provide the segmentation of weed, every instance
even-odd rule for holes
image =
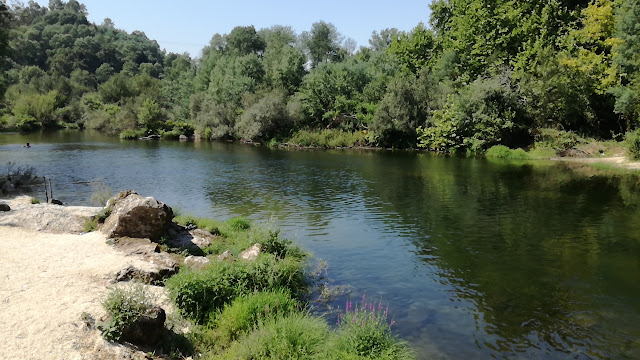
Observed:
[[[124,329],[150,310],[153,306],[155,299],[146,289],[144,285],[137,283],[127,288],[115,288],[111,290],[103,301],[102,305],[106,311],[109,317],[108,322],[98,324],[98,328],[104,338],[110,341],[118,341],[120,338]]]
[[[31,204],[40,204],[40,200],[38,198],[34,197],[33,196],[30,200]]]
[[[359,132],[348,132],[341,130],[328,129],[320,131],[309,131],[303,130],[296,132],[287,143],[304,147],[309,147],[313,146],[326,148],[345,147],[362,146],[367,144],[366,134]]]
[[[248,230],[251,226],[249,221],[246,219],[242,217],[237,217],[227,220],[227,222],[228,226],[235,231]]]
[[[366,294],[362,298],[362,303],[354,305],[351,300],[347,300],[345,312],[338,317],[338,332],[331,342],[330,346],[326,347],[326,352],[323,357],[330,359],[359,358],[408,359],[414,359],[413,352],[405,342],[398,339],[391,333],[391,328],[394,324],[394,319],[388,320],[389,310],[388,306],[384,307],[381,301],[367,303]]]

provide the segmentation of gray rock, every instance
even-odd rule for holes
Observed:
[[[51,199],[50,198],[49,203],[55,205],[61,205],[59,206],[63,205],[62,201],[55,199]]]
[[[218,256],[218,260],[221,261],[229,260],[233,260],[232,254],[230,250],[227,250]]]
[[[257,258],[261,252],[262,247],[260,246],[262,245],[257,243],[245,250],[241,253],[239,254],[239,258],[243,260],[254,261],[252,260],[258,259]]]
[[[0,203],[0,211],[5,212],[7,212],[11,210],[10,206],[8,204],[4,203]]]
[[[180,135],[179,138],[180,141],[187,141],[188,139],[188,137],[184,135]]]
[[[184,263],[187,266],[193,268],[200,269],[204,267],[211,262],[208,258],[201,256],[189,256],[185,258]]]
[[[173,217],[173,212],[170,207],[152,197],[143,197],[130,190],[122,192],[108,202],[112,210],[111,214],[106,220],[100,230],[110,238],[117,237],[147,238],[153,240],[159,240],[165,232]]]
[[[161,339],[165,330],[164,325],[166,318],[165,310],[159,307],[154,307],[145,314],[141,316],[135,321],[123,330],[120,340],[123,342],[128,342],[133,344],[148,345],[156,345]]]
[[[157,266],[148,270],[139,269],[133,266],[129,266],[119,271],[116,275],[116,281],[119,282],[135,280],[148,284],[161,285],[164,280],[178,273],[179,269],[179,265],[175,264],[173,267],[161,266]]]

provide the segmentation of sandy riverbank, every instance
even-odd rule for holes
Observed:
[[[119,270],[129,265],[144,267],[149,264],[139,256],[129,255],[106,244],[106,237],[98,232],[79,234],[77,216],[96,210],[91,208],[60,207],[46,204],[35,205],[27,204],[28,199],[20,198],[8,202],[12,208],[11,212],[0,214],[0,337],[2,341],[0,359],[138,359],[141,355],[123,346],[106,343],[99,335],[97,330],[88,328],[82,318],[82,314],[86,312],[97,318],[105,315],[100,304],[112,283],[113,276]],[[60,233],[64,228],[75,233]]]

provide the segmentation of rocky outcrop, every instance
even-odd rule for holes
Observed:
[[[211,262],[208,258],[201,256],[189,256],[185,258],[184,262],[185,266],[192,267],[190,268],[200,269],[204,267]]]
[[[261,253],[262,245],[257,243],[245,250],[241,253],[239,254],[239,258],[243,260],[251,261],[256,260],[260,253]]]
[[[0,203],[0,211],[3,212],[7,212],[11,210],[10,206],[9,205],[4,203]]]
[[[165,310],[159,307],[152,307],[147,313],[142,315],[131,324],[123,329],[120,341],[140,345],[154,345],[159,343],[164,333],[165,329],[164,325],[166,318]]]
[[[178,224],[172,223],[169,227],[167,233],[170,238],[166,241],[166,245],[172,248],[184,249],[188,251],[193,255],[203,255],[202,249],[210,245],[215,241],[218,237],[205,230],[194,228],[184,227]]]
[[[147,238],[153,240],[158,240],[165,232],[173,217],[173,211],[169,206],[159,201],[152,197],[143,197],[132,190],[122,192],[108,202],[111,209],[111,213],[102,226],[101,231],[111,238],[118,237]]]
[[[179,270],[179,266],[174,263],[172,267],[166,266],[155,266],[149,269],[141,269],[131,266],[126,267],[118,272],[115,279],[118,282],[129,281],[133,280],[142,282],[146,284],[161,285],[164,280],[176,274]]]

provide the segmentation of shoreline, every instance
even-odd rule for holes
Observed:
[[[71,226],[70,231],[53,228],[42,228],[42,222],[22,222],[22,226],[10,225],[5,221],[0,226],[0,301],[2,308],[0,315],[0,335],[4,342],[1,359],[137,359],[145,357],[133,349],[119,344],[106,342],[94,327],[88,327],[85,313],[97,320],[106,315],[101,303],[111,287],[124,285],[113,284],[114,274],[127,266],[148,267],[149,263],[141,255],[129,254],[107,244],[105,235],[100,232],[79,233]],[[14,215],[21,219],[57,208],[56,217],[61,217],[63,213],[86,213],[87,207],[66,206],[62,207],[48,204],[28,205],[37,212],[33,213],[20,205],[29,199],[23,196],[6,201],[13,209],[8,213],[0,213],[0,222]],[[148,285],[162,295],[164,289]]]

